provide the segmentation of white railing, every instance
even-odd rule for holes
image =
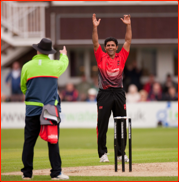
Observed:
[[[24,38],[29,38],[34,37],[32,38],[39,37],[44,37],[45,33],[45,7],[49,5],[48,4],[43,2],[41,3],[20,3],[9,1],[1,1],[1,25],[7,29],[14,35]]]
[[[9,44],[5,42],[1,39],[1,53],[5,50],[10,46]]]

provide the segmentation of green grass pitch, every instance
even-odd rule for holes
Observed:
[[[140,129],[132,128],[132,147],[133,163],[143,163],[166,162],[178,162],[178,128],[160,128]],[[96,129],[60,129],[60,137],[59,141],[60,152],[62,160],[62,170],[64,166],[65,167],[105,165],[107,164],[100,164],[97,152],[97,146]],[[8,172],[19,171],[23,166],[21,159],[22,150],[24,137],[24,129],[1,129],[1,173]],[[96,177],[88,176],[70,176],[70,181],[178,181],[178,176],[174,177],[136,177],[112,176],[108,177],[100,176]],[[36,144],[34,151],[34,170],[41,169],[50,169],[50,165],[48,157],[48,152],[47,143],[39,137]],[[109,154],[110,165],[114,163],[114,150],[113,145],[114,137],[114,133],[113,129],[109,129],[107,136],[107,145]],[[9,176],[1,175],[1,181],[22,181],[21,176]],[[34,176],[33,181],[49,181],[51,176]],[[128,145],[125,152],[128,154]]]

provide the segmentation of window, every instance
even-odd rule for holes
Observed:
[[[82,76],[83,75],[85,71],[84,64],[84,55],[83,51],[79,50],[71,50],[69,54],[70,58],[69,60],[70,64],[70,75],[71,77],[75,77]]]
[[[174,52],[174,65],[173,63],[174,67],[174,76],[178,76],[178,49],[175,49]]]
[[[156,50],[152,49],[144,49],[142,50],[141,61],[141,67],[143,72],[143,76],[149,76],[151,74],[156,75]]]
[[[93,49],[91,50],[90,51],[90,74],[91,78],[97,76],[98,74],[98,68],[94,53]]]
[[[127,68],[127,66],[132,64],[134,60],[135,62],[136,60],[136,49],[135,48],[131,48],[130,51],[129,55],[127,59],[125,67],[126,66]],[[119,49],[118,50],[117,52],[119,52],[121,48]]]

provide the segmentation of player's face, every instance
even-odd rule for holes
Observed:
[[[118,48],[118,45],[117,47],[114,41],[110,41],[108,42],[107,43],[105,49],[106,53],[111,57],[114,57],[116,52]]]

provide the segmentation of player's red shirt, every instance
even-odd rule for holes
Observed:
[[[97,50],[96,52],[94,49],[94,52],[98,67],[98,84],[100,89],[106,89],[110,87],[114,87],[116,88],[123,87],[123,82],[122,84],[123,77],[122,75],[125,64],[126,61],[129,54],[122,46],[122,48],[120,52],[115,54],[115,58],[114,59],[110,58],[108,54],[102,51],[102,49],[100,45]]]

